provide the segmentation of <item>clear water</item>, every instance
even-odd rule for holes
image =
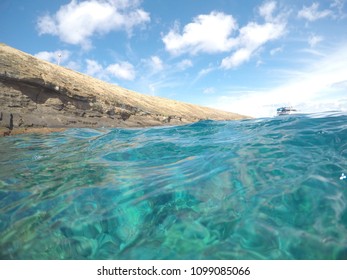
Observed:
[[[347,115],[330,113],[325,115],[304,115],[230,122],[202,122],[185,126],[141,129],[74,129],[46,135],[24,135],[0,138],[0,259],[347,259],[347,180],[340,180],[341,173],[347,173]]]

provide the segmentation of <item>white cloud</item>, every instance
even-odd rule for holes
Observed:
[[[333,18],[336,19],[345,19],[347,16],[347,11],[345,7],[346,1],[347,0],[334,0],[330,6],[330,7],[334,12]]]
[[[162,71],[164,69],[164,65],[162,60],[157,56],[152,56],[150,60],[150,64],[152,68],[155,72]]]
[[[319,3],[315,2],[309,7],[304,6],[298,13],[298,17],[301,18],[307,19],[307,20],[312,22],[326,17],[334,15],[332,11],[327,9],[319,11]]]
[[[234,90],[222,96],[218,99],[217,103],[211,106],[221,109],[256,117],[267,117],[275,115],[276,107],[285,106],[294,106],[302,113],[318,112],[324,110],[346,110],[343,104],[346,104],[346,87],[344,86],[347,79],[347,66],[345,61],[347,61],[346,44],[336,49],[332,49],[327,52],[325,56],[318,60],[316,59],[305,69],[288,74],[287,81],[278,87],[250,92],[242,92]]]
[[[248,48],[241,48],[236,51],[230,56],[225,58],[222,60],[221,67],[227,69],[234,68],[249,60],[252,54],[252,49]]]
[[[91,76],[102,78],[104,70],[101,64],[94,60],[86,59],[86,61],[87,67],[85,73]]]
[[[218,69],[218,68],[215,67],[210,64],[209,67],[201,69],[198,73],[195,79],[193,80],[192,80],[191,84],[194,84],[202,78],[212,72]]]
[[[86,68],[85,73],[96,78],[108,81],[113,77],[120,79],[127,80],[134,80],[136,75],[136,73],[133,65],[128,62],[124,61],[119,63],[111,64],[104,68],[101,64],[94,60],[86,59]]]
[[[236,67],[248,61],[259,48],[269,41],[280,38],[285,33],[286,21],[286,16],[283,14],[274,15],[277,5],[276,1],[268,1],[259,7],[258,12],[265,19],[265,23],[261,24],[254,22],[250,22],[239,29],[237,24],[232,15],[216,12],[195,17],[192,22],[184,26],[182,33],[180,32],[178,24],[167,34],[162,38],[167,51],[174,55],[180,55],[184,53],[188,53],[193,55],[199,53],[217,53],[234,51],[227,57],[222,60],[221,64],[221,68],[228,69]],[[235,34],[238,29],[239,33]]]
[[[204,52],[205,53],[215,53],[228,51],[234,44],[234,40],[230,37],[237,26],[236,22],[232,16],[219,12],[211,12],[210,14],[200,15],[194,18],[192,22],[186,25],[183,29],[182,35],[180,32],[178,24],[167,34],[162,39],[165,45],[167,51],[174,55],[179,55],[185,53],[196,54]]]
[[[256,64],[256,67],[259,67],[264,64],[264,61],[260,60],[262,59],[259,59]]]
[[[282,52],[283,50],[283,48],[282,47],[278,47],[278,48],[271,49],[270,51],[270,55],[274,56],[275,55],[278,53]]]
[[[325,57],[325,54],[320,51],[317,50],[317,49],[310,47],[312,48],[309,48],[301,49],[300,52],[316,56]]]
[[[273,19],[273,14],[276,8],[277,4],[275,1],[268,1],[270,2],[266,2],[261,6],[259,8],[259,14],[263,17],[264,17],[266,21],[272,21]]]
[[[236,38],[237,42],[237,49],[229,56],[223,59],[221,65],[222,68],[227,69],[234,68],[250,60],[252,56],[258,49],[269,41],[277,39],[284,35],[286,26],[285,18],[283,15],[273,16],[276,7],[276,3],[272,1],[264,3],[259,9],[259,13],[263,16],[266,22],[263,24],[259,24],[254,22],[250,22],[245,26],[241,28],[239,32],[239,36]]]
[[[146,92],[154,96],[160,91],[164,88],[168,89],[169,88],[176,88],[179,83],[176,79],[167,79],[167,78],[151,80],[146,77],[142,77],[142,83],[143,81],[142,89],[144,89],[139,92],[145,93]]]
[[[148,13],[139,8],[140,1],[134,0],[91,0],[80,2],[73,0],[68,4],[64,5],[53,15],[48,14],[38,18],[37,24],[39,35],[46,34],[57,36],[64,42],[76,45],[81,45],[85,48],[91,47],[91,37],[96,34],[103,34],[117,30],[124,30],[130,33],[134,27],[150,21],[150,17]]]
[[[312,34],[311,34],[308,39],[308,42],[311,48],[313,48],[319,43],[325,39],[321,36],[316,35]]]
[[[68,50],[58,50],[53,52],[43,51],[38,53],[34,55],[36,57],[47,61],[52,63],[61,64],[65,63],[69,58],[71,54]]]
[[[240,29],[240,33],[239,37],[240,45],[244,45],[252,49],[260,46],[271,40],[276,39],[283,35],[285,30],[284,31],[285,25],[282,23],[278,23],[268,22],[264,24],[259,24],[252,22]]]
[[[143,77],[150,77],[159,73],[163,73],[164,68],[165,70],[165,65],[161,58],[158,56],[154,55],[149,58],[143,59],[141,59],[141,64],[140,66],[142,70],[144,73]]]
[[[188,59],[185,59],[181,61],[177,64],[178,69],[182,71],[183,71],[193,66],[193,65],[192,61]]]
[[[79,71],[81,71],[81,67],[82,67],[80,63],[78,61],[74,61],[70,60],[71,61],[66,62],[65,67],[69,68],[73,70],[81,72]]]
[[[71,51],[65,50],[58,50],[53,52],[43,51],[36,54],[34,56],[52,63],[58,64],[64,66],[64,67],[72,69],[76,71],[80,71],[81,70],[81,66],[79,62],[77,61],[70,60],[72,55]]]
[[[345,0],[332,0],[332,2],[330,6],[333,7],[338,7],[336,8],[341,9],[343,8],[345,3],[344,4]]]
[[[135,70],[133,65],[128,62],[120,62],[122,63],[118,63],[110,65],[106,68],[106,71],[116,78],[127,80],[134,80],[136,75]]]
[[[207,87],[209,88],[205,88],[203,91],[204,94],[214,94],[216,91],[214,87]]]
[[[345,0],[335,0],[331,3],[330,7],[333,9],[337,9],[337,11],[338,15],[342,18],[346,17],[346,14],[344,10]]]
[[[202,77],[215,70],[215,68],[211,66],[207,68],[205,68],[199,71],[197,78],[198,79],[200,79]]]
[[[340,81],[332,84],[332,87],[339,89],[342,89],[347,90],[347,80],[343,80],[345,81]]]

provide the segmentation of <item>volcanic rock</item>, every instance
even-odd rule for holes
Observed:
[[[184,124],[208,119],[215,120],[234,120],[246,118],[245,116],[181,102],[159,97],[145,95],[111,84],[102,81],[66,68],[44,61],[33,56],[3,44],[0,44],[0,134],[9,134],[17,132],[24,132],[37,131],[42,127],[45,132],[61,128],[80,127],[137,127]]]

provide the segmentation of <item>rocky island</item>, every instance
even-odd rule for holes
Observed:
[[[0,44],[0,135],[8,135],[18,133],[39,131],[43,132],[72,127],[137,127],[184,124],[206,119],[217,120],[234,120],[246,118],[245,116],[181,102],[159,97],[145,95],[114,85],[110,84],[66,68],[42,60],[4,44]]]

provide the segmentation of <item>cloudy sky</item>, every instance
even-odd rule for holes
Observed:
[[[259,117],[273,116],[278,106],[294,106],[302,113],[332,110],[347,110],[347,5],[346,0],[273,0],[268,1],[248,0],[93,0],[78,1],[74,0],[34,0],[30,1],[16,0],[0,0],[0,41],[38,57],[142,93],[159,96]]]

